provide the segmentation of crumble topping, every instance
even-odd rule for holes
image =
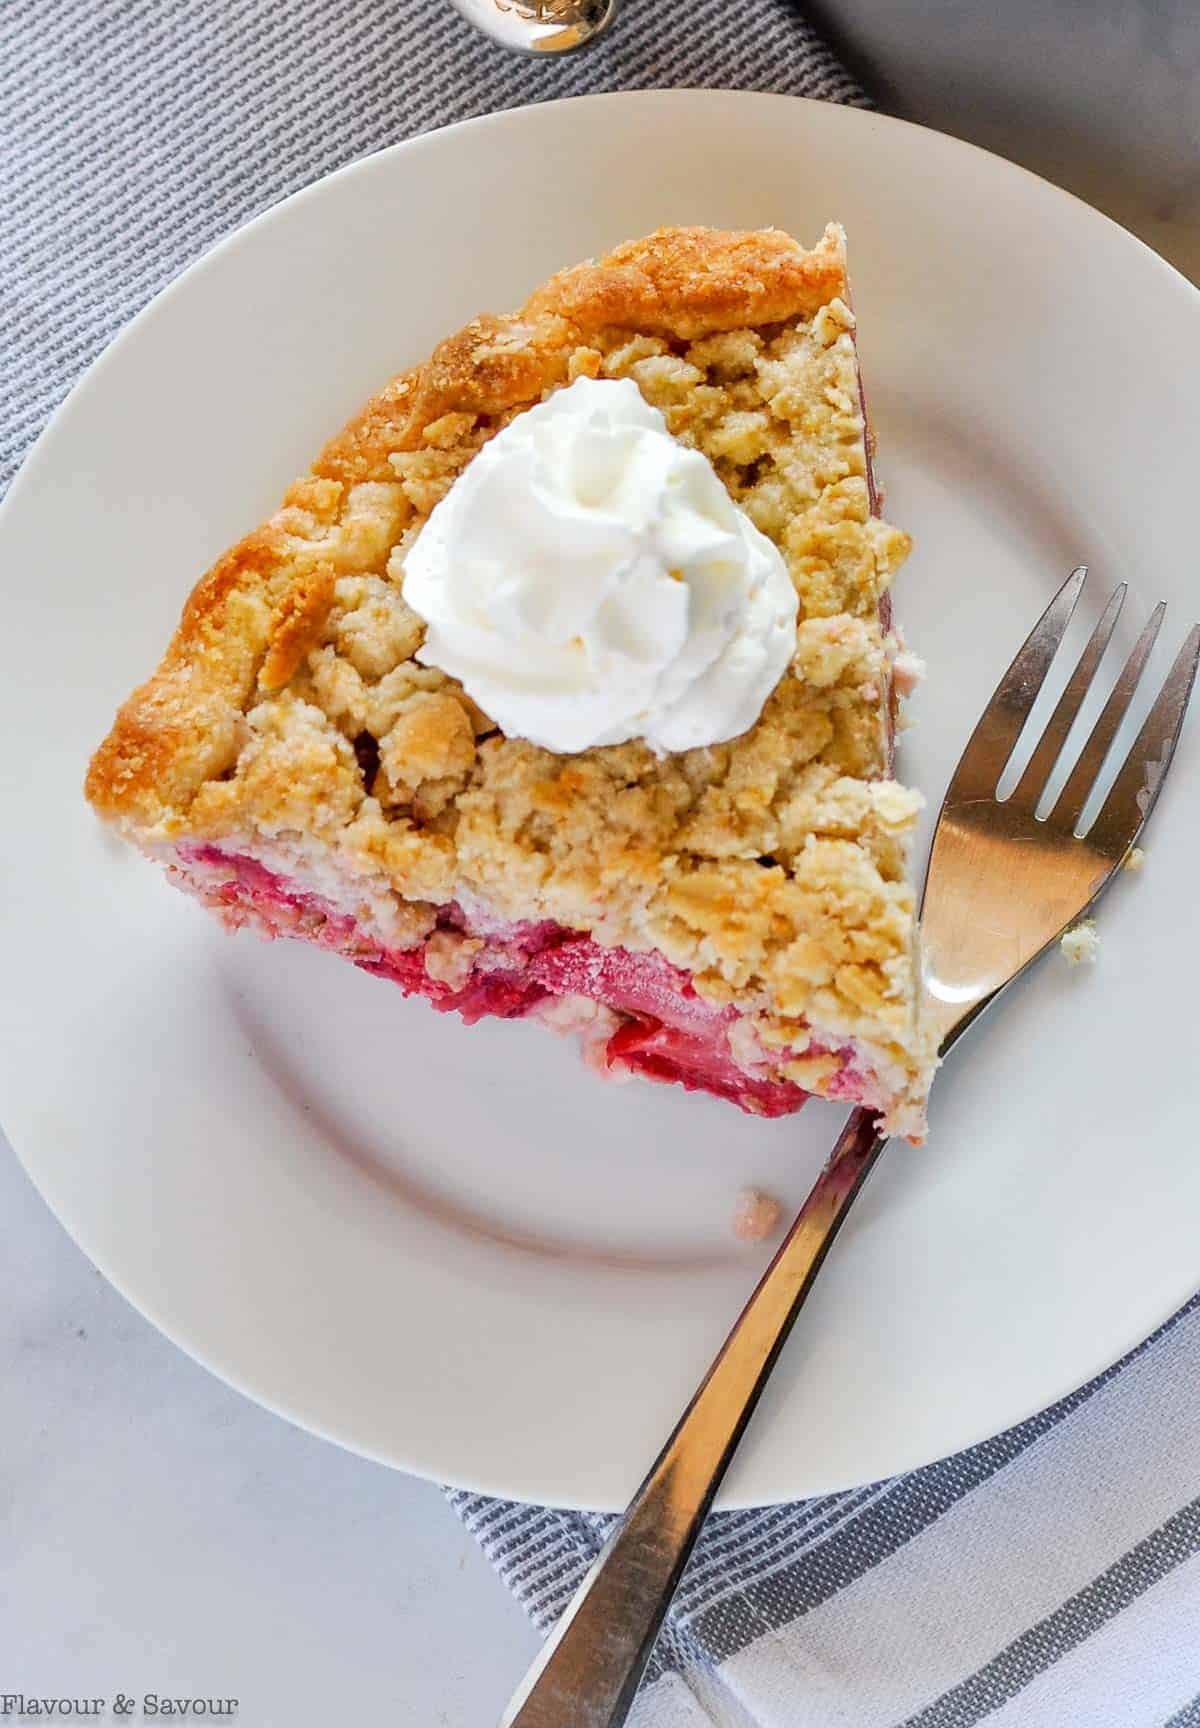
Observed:
[[[690,973],[701,997],[748,1012],[765,1050],[792,1049],[809,1025],[874,1042],[920,1096],[928,1066],[913,1029],[914,898],[903,867],[919,799],[888,779],[887,691],[907,678],[880,619],[881,600],[910,542],[874,514],[842,235],[832,227],[812,252],[783,235],[668,229],[552,279],[512,317],[481,317],[387,387],[328,445],[271,519],[223,557],[196,588],[159,672],[127,701],[88,773],[88,797],[147,849],[235,839],[241,849],[339,873],[369,901],[412,905],[414,942],[432,927],[431,909],[475,892],[509,918],[547,918],[635,951],[656,950]],[[659,759],[637,742],[560,757],[499,733],[454,680],[413,661],[424,627],[403,598],[404,559],[423,521],[483,443],[524,409],[576,377],[632,378],[678,439],[707,455],[733,498],[778,546],[799,595],[796,656],[753,727],[734,741]],[[820,1054],[793,1058],[817,1080]]]
[[[428,938],[424,947],[424,967],[430,977],[454,990],[462,989],[471,975],[476,957],[485,946],[483,939],[465,936],[450,930],[436,929]]]
[[[610,1007],[584,996],[570,993],[549,997],[533,1009],[533,1015],[542,1025],[561,1035],[578,1037],[584,1062],[613,1082],[620,1084],[632,1078],[632,1071],[609,1063],[607,1053],[609,1042],[620,1025],[620,1018]]]

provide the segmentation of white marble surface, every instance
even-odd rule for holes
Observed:
[[[6,1252],[0,1258],[0,1384],[3,1388],[3,1447],[0,1456],[0,1692],[64,1696],[167,1695],[238,1697],[244,1728],[289,1728],[386,1720],[403,1728],[462,1728],[492,1722],[537,1645],[535,1636],[435,1487],[356,1458],[299,1431],[231,1391],[160,1336],[109,1287],[51,1217],[4,1141],[0,1140],[0,1206]]]
[[[537,1641],[434,1488],[356,1459],[301,1433],[234,1394],[164,1341],[107,1286],[53,1220],[0,1140],[0,1206],[7,1252],[0,1260],[0,1372],[4,1417],[0,1478],[0,1691],[114,1696],[116,1692],[237,1696],[241,1723],[266,1728],[387,1719],[414,1728],[473,1728],[493,1721]],[[1200,276],[1200,15],[1191,0],[1068,0],[1006,7],[965,0],[846,0],[812,9],[896,111],[980,142],[1070,187],[1122,220],[1191,274]]]

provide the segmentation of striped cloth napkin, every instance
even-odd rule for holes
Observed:
[[[968,1728],[986,1719],[997,1728],[1200,1728],[1200,1306],[1193,1304],[1125,1362],[1057,1407],[986,1444],[930,1468],[839,1496],[713,1518],[689,1570],[634,1714],[636,1728]],[[4,312],[0,487],[84,365],[156,290],[232,227],[339,164],[410,134],[488,110],[587,90],[701,84],[781,91],[864,105],[868,100],[786,0],[627,0],[617,29],[589,56],[533,62],[504,55],[472,34],[444,0],[101,0],[7,0],[0,8],[0,297]],[[454,1491],[450,1500],[539,1625],[552,1623],[602,1542],[608,1519],[493,1501]]]
[[[846,1493],[780,1506],[711,1516],[690,1564],[632,1715],[634,1728],[975,1728],[1200,1728],[1200,1297],[1110,1372],[1046,1412],[978,1447],[922,1470]],[[452,1503],[539,1627],[552,1625],[599,1550],[613,1519],[512,1504],[449,1490]]]

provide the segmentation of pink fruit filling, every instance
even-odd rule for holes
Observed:
[[[484,1017],[517,1018],[536,1014],[554,999],[585,999],[611,1011],[602,1048],[593,1052],[597,1067],[635,1073],[723,1097],[751,1114],[774,1117],[797,1111],[810,1094],[788,1080],[750,1071],[733,1058],[728,1032],[739,1011],[709,1004],[696,993],[687,975],[659,956],[606,947],[552,922],[517,923],[474,920],[456,903],[440,910],[437,931],[478,939],[465,947],[462,975],[449,978],[428,964],[431,938],[413,949],[388,948],[336,906],[244,856],[228,854],[213,846],[181,849],[170,875],[215,911],[230,928],[250,927],[265,938],[292,937],[334,950],[364,970],[397,983],[406,994],[421,994],[439,1011],[456,1011],[469,1025]],[[834,1049],[843,1066],[825,1088],[827,1095],[854,1100],[863,1096],[865,1078],[848,1049]]]

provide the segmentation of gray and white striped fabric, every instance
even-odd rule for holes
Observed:
[[[983,1721],[1000,1728],[1200,1728],[1200,1301],[1199,1297],[1125,1361],[1057,1406],[978,1447],[925,1469],[840,1495],[759,1510],[713,1515],[691,1562],[632,1719],[635,1728],[969,1728]],[[612,1520],[598,1515],[551,1511],[452,1492],[450,1499],[537,1624],[551,1626],[598,1551]]]
[[[690,1568],[634,1716],[638,1728],[966,1728],[985,1719],[1003,1728],[1200,1728],[1200,1306],[1193,1304],[1123,1365],[1037,1419],[940,1465],[840,1496],[713,1518]],[[59,399],[114,332],[182,267],[240,222],[330,169],[408,134],[481,112],[584,90],[698,84],[770,89],[865,105],[867,99],[786,0],[626,0],[619,28],[589,57],[534,63],[504,56],[475,37],[442,0],[5,0],[0,6],[0,301],[4,315],[0,488]],[[448,1497],[539,1625],[552,1623],[601,1543],[609,1520],[452,1494]]]

